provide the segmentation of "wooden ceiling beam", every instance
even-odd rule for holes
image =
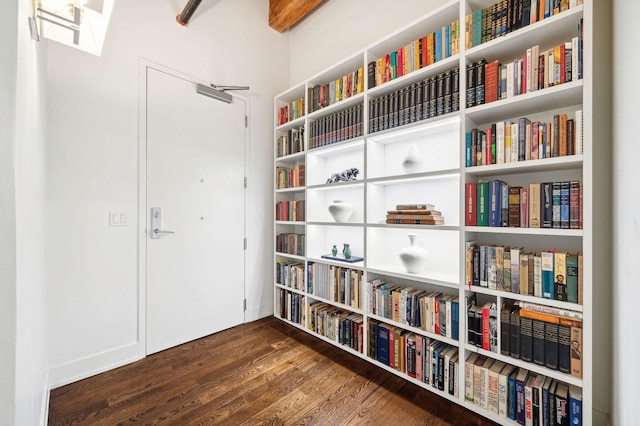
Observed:
[[[277,31],[282,33],[294,25],[308,14],[320,4],[324,0],[269,0],[269,25]]]

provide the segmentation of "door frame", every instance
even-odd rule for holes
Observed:
[[[146,320],[147,310],[147,238],[146,225],[148,213],[147,208],[147,84],[147,72],[149,68],[166,73],[183,80],[208,86],[211,83],[146,59],[140,58],[139,63],[138,92],[138,126],[139,130],[138,137],[138,221],[137,225],[138,239],[138,317],[137,341],[139,346],[139,358],[147,357],[146,336],[147,324]],[[245,127],[245,178],[249,175],[250,141],[250,129],[247,123]],[[245,102],[245,115],[248,124],[250,105],[250,98],[231,91],[225,93]],[[249,206],[246,186],[245,185],[244,196],[243,231],[245,239],[247,235],[247,213]],[[247,295],[247,264],[246,260],[247,252],[245,247],[244,253],[243,274],[244,295]]]

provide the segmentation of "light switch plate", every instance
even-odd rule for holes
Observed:
[[[118,226],[128,226],[128,216],[127,212],[119,211],[110,211],[109,214],[109,226],[115,227]]]

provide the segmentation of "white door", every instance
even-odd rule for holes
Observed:
[[[236,97],[228,104],[196,93],[196,83],[147,66],[146,131],[147,140],[146,213],[146,303],[146,353],[151,354],[199,338],[244,322],[244,271],[245,171],[246,131],[245,124],[246,102]],[[152,209],[158,217],[154,228]]]

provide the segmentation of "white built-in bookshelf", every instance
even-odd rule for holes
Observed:
[[[519,424],[498,411],[486,392],[474,396],[473,366],[466,376],[467,360],[482,358],[487,371],[510,364],[534,378],[527,387],[536,388],[536,380],[548,378],[547,385],[555,383],[557,393],[564,384],[581,396],[582,424],[599,423],[607,394],[606,374],[597,371],[607,365],[607,345],[600,345],[609,310],[598,306],[599,297],[606,292],[606,283],[598,282],[609,267],[605,234],[601,230],[603,208],[595,202],[598,175],[608,174],[604,142],[593,140],[599,125],[606,126],[593,100],[597,82],[594,76],[594,45],[605,43],[594,35],[594,21],[599,4],[590,0],[567,2],[569,9],[481,43],[467,44],[465,17],[486,8],[498,23],[502,8],[490,9],[495,0],[454,0],[275,97],[274,164],[276,219],[274,226],[276,248],[274,256],[275,316],[462,406],[504,425]],[[580,227],[484,226],[469,220],[468,184],[496,181],[531,190],[530,184],[579,181],[581,185]],[[534,258],[547,251],[581,255],[580,303],[543,296],[541,284],[517,292],[507,289],[503,270],[496,286],[495,275],[474,282],[472,242],[479,247],[519,247]],[[468,102],[477,93],[467,69],[483,59],[505,65],[527,57],[527,50],[537,45],[539,55],[561,45],[574,50],[580,24],[581,78],[567,70],[566,81],[504,96],[487,103]],[[582,333],[580,372],[562,371],[546,362],[515,358],[509,346],[503,347],[506,325],[500,322],[503,309],[509,315],[515,305],[526,311],[533,303],[563,324],[565,314]],[[467,134],[497,126],[518,125],[524,116],[540,130],[561,115],[583,125],[570,154],[514,161],[494,160],[488,165],[486,147],[480,164],[471,164]],[[437,348],[449,364],[444,373],[451,378],[451,386],[434,386],[413,375],[415,366],[390,366],[370,344],[379,337],[380,324],[397,328],[402,344],[415,339],[427,349],[441,341],[447,349]],[[444,318],[450,334],[442,334],[422,323],[417,326],[404,316],[386,312],[376,301],[382,298],[381,282],[416,293],[416,298],[438,292],[458,299],[458,318]],[[413,42],[452,24],[451,44],[460,41],[437,61],[420,62],[403,75],[386,80],[368,67],[395,51],[389,65],[398,64],[398,50],[422,49]],[[433,204],[446,220],[442,225],[389,224],[385,214],[400,204]],[[470,340],[469,310],[495,303],[495,348],[484,349]],[[429,253],[423,271],[407,273],[398,254],[409,242],[407,234],[417,234],[418,244]],[[450,87],[445,105],[423,103],[424,108],[412,108],[419,90],[429,91],[439,78]],[[348,201],[354,211],[347,221],[335,222],[327,207],[336,200]],[[401,167],[411,145],[422,157],[420,169],[407,172]],[[354,180],[327,183],[333,174],[356,168],[359,173]],[[353,93],[336,101],[335,81],[354,84]],[[408,101],[407,116],[387,114],[389,122],[383,122],[383,112],[396,111]],[[339,259],[346,242],[354,258],[363,258],[350,263]],[[320,87],[331,83],[325,105],[319,107]],[[326,259],[335,244],[339,260]],[[499,133],[496,143],[503,146],[507,142]],[[538,149],[544,149],[542,136],[538,133]],[[458,339],[450,333],[457,321]],[[543,380],[538,384],[542,406]],[[331,279],[341,273],[344,283]],[[477,203],[472,213],[478,219]],[[458,95],[453,95],[457,78]],[[502,91],[514,91],[505,85]]]

